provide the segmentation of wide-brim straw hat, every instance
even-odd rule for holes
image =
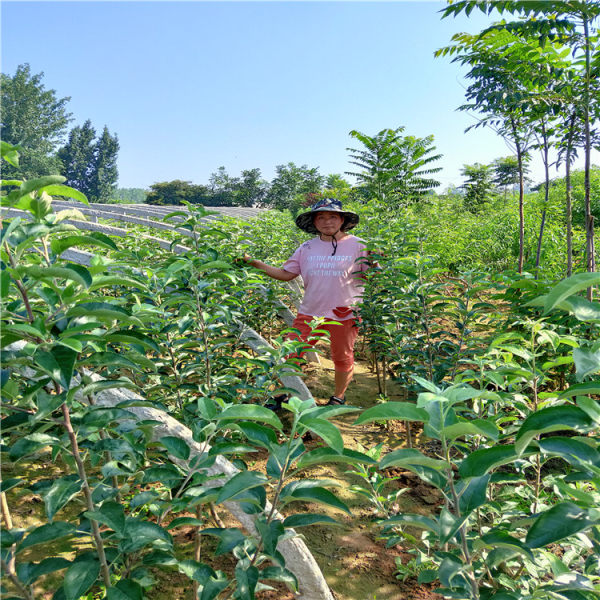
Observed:
[[[314,204],[309,211],[298,215],[295,220],[296,225],[301,229],[312,234],[320,234],[313,222],[314,215],[319,212],[333,212],[340,213],[344,220],[340,230],[345,232],[355,227],[359,222],[359,215],[353,212],[343,210],[342,204],[339,200],[331,198],[323,198]]]

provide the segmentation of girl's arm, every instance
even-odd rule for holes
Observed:
[[[282,281],[289,281],[297,277],[297,274],[292,273],[283,269],[269,265],[257,259],[253,259],[248,255],[244,253],[243,259],[246,263],[266,273],[271,278]]]

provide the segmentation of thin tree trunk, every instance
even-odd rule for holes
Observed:
[[[537,279],[539,270],[542,244],[547,213],[547,209],[549,200],[549,187],[550,183],[549,168],[549,161],[548,154],[549,152],[547,134],[545,124],[542,122],[543,148],[543,159],[545,175],[545,185],[544,208],[543,208],[539,234],[537,247],[535,267],[535,279]]]
[[[566,198],[566,214],[567,258],[567,277],[571,276],[573,272],[572,230],[572,195],[571,172],[571,162],[572,148],[575,129],[576,113],[574,110],[569,123],[569,132],[567,144],[565,176]]]
[[[382,387],[380,375],[380,368],[378,358],[376,354],[375,357],[375,367],[377,379],[378,387],[378,393],[381,394],[383,393],[383,389]]]
[[[590,118],[590,65],[591,61],[590,52],[590,39],[588,18],[584,15],[583,20],[583,24],[585,40],[585,68],[586,70],[584,84],[584,116],[585,138],[585,177],[584,182],[585,192],[586,232],[586,266],[588,272],[595,272],[594,241],[594,218],[591,211],[591,200],[590,181],[591,159]],[[591,302],[593,298],[593,287],[587,289],[587,297]]]
[[[522,149],[520,144],[515,120],[511,117],[511,125],[515,142],[517,156],[519,175],[519,248],[518,271],[521,275],[523,271],[524,255],[524,184],[523,161]]]

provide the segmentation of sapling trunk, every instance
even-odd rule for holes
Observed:
[[[380,370],[379,363],[377,355],[375,355],[375,367],[377,379],[378,387],[378,393],[381,394],[383,393],[383,389],[380,376]]]
[[[195,288],[196,309],[204,346],[206,376],[206,385],[209,390],[211,387],[211,365],[209,351],[209,342],[201,304],[197,289]]]
[[[464,561],[468,568],[466,572],[471,588],[472,600],[479,600],[479,588],[473,565],[470,551],[468,545],[466,531],[466,525],[464,522],[459,529],[459,533],[461,542],[461,550]],[[461,517],[459,500],[454,483],[454,474],[451,466],[450,448],[443,433],[441,438],[444,457],[449,466],[447,469],[446,474],[451,494],[455,516],[459,518]],[[442,423],[445,422],[445,415],[442,414]]]
[[[7,501],[5,492],[0,492],[0,503],[2,518],[4,522],[6,527],[9,531],[13,529],[13,524],[9,508]],[[15,555],[16,543],[11,546],[10,551],[10,558],[8,562],[8,571],[15,573]]]
[[[535,327],[532,331],[532,339],[531,343],[532,355],[532,366],[533,378],[532,382],[533,400],[534,404],[533,407],[533,411],[537,413],[539,400],[538,395],[538,381],[536,369],[535,344]],[[536,454],[535,467],[536,479],[534,487],[534,497],[533,514],[537,513],[537,509],[541,486],[541,466],[540,455]],[[535,436],[535,440],[539,440],[539,434]]]
[[[10,569],[9,564],[7,564],[3,558],[0,562],[2,568],[2,572],[7,576],[18,591],[25,600],[34,600],[34,596],[32,592],[25,586],[21,582],[14,571]]]
[[[91,512],[95,512],[95,507],[90,489],[84,464],[81,457],[76,436],[72,426],[69,410],[67,404],[63,403],[61,408],[64,420],[63,426],[67,432],[70,441],[71,449],[78,471],[79,476],[83,483],[83,490],[86,502],[87,510]],[[111,586],[110,573],[104,549],[104,545],[97,521],[91,518],[92,535],[100,563],[101,572],[104,583],[107,588]],[[57,393],[60,393],[59,386],[55,384]]]
[[[544,124],[542,121],[543,151],[543,159],[545,175],[544,186],[544,202],[539,233],[536,255],[535,270],[535,278],[537,280],[540,263],[542,243],[546,220],[547,208],[549,201],[549,188],[550,184],[549,165],[549,149],[546,129]]]
[[[112,475],[111,480],[113,488],[117,490],[116,499],[119,503],[122,501],[118,479],[117,475]],[[110,439],[104,430],[100,429],[99,432],[100,438],[103,440]],[[92,406],[95,405],[95,402],[92,395],[88,395],[87,398],[88,403]],[[110,451],[106,451],[105,456],[109,463],[112,459],[112,455]]]
[[[572,149],[575,126],[576,113],[574,110],[569,122],[569,132],[567,144],[567,149],[565,162],[566,214],[567,258],[567,277],[571,276],[573,271],[572,232],[572,196],[571,173],[571,161]]]
[[[591,159],[590,105],[591,54],[591,42],[589,28],[589,20],[584,14],[583,19],[583,23],[585,46],[585,67],[584,90],[584,117],[585,151],[584,182],[586,222],[586,264],[588,272],[595,272],[594,218],[591,208],[591,190],[590,181]],[[593,288],[589,287],[587,291],[587,300],[593,301]]]
[[[194,554],[194,560],[199,563],[201,559],[202,538],[201,533],[202,530],[200,526],[198,526],[195,531]],[[199,582],[194,580],[193,584],[194,594],[194,598],[198,598],[199,586]],[[196,506],[195,514],[197,519],[200,520],[202,515],[201,505]]]
[[[524,254],[524,176],[523,153],[517,129],[517,124],[514,118],[511,117],[510,122],[516,149],[519,177],[519,247],[518,270],[519,274],[523,272]]]

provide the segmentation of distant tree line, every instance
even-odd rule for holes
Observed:
[[[69,131],[66,144],[62,145],[73,117],[65,108],[71,97],[57,98],[55,90],[46,90],[42,82],[43,73],[32,74],[29,64],[18,65],[14,76],[1,74],[0,124],[2,140],[20,147],[22,156],[19,168],[5,164],[3,174],[4,179],[25,178],[29,179],[59,173],[66,177],[66,183],[85,193],[91,202],[108,202],[114,193],[118,179],[117,160],[119,145],[117,136],[111,134],[106,126],[98,137],[89,119],[81,126],[76,126]]]

